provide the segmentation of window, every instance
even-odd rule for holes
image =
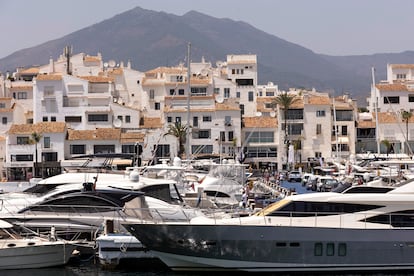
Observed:
[[[33,154],[21,154],[19,155],[11,155],[11,161],[14,162],[29,161],[33,161]]]
[[[229,131],[228,134],[228,141],[233,141],[234,135],[233,131]]]
[[[115,153],[115,145],[94,145],[94,154],[101,153]]]
[[[179,94],[178,92],[179,95],[184,95],[184,89],[180,89],[178,90]]]
[[[150,89],[149,93],[150,91],[150,96],[149,96],[151,100],[153,100],[155,96],[155,92],[154,89]]]
[[[57,152],[43,152],[42,155],[42,160],[44,160],[46,162],[56,162],[57,160]]]
[[[405,80],[406,78],[406,74],[398,74],[396,75],[397,79],[398,80]]]
[[[203,116],[203,122],[211,122],[212,120],[211,116]]]
[[[400,102],[399,97],[397,96],[393,96],[391,97],[384,97],[384,104],[399,104]]]
[[[232,69],[232,74],[235,74],[236,70],[234,69]]]
[[[202,139],[207,138],[211,137],[210,136],[210,131],[208,130],[201,130],[200,132],[199,130],[199,135],[198,137]]]
[[[0,103],[0,108],[5,108],[6,106],[6,104],[4,103]]]
[[[339,243],[338,246],[338,256],[346,256],[347,252],[347,248],[345,243]]]
[[[181,123],[181,117],[176,117],[175,120],[176,123]]]
[[[157,101],[154,105],[154,109],[156,110],[160,110],[160,103],[158,102]]]
[[[88,114],[88,122],[107,122],[108,120],[108,114]]]
[[[317,110],[316,113],[316,117],[325,117],[325,110]]]
[[[174,95],[175,93],[175,89],[170,89],[170,95]]]
[[[240,98],[240,94],[241,95],[239,90],[238,92],[237,90],[236,94],[236,98]]]
[[[27,92],[18,92],[17,97],[19,99],[27,99]]]
[[[314,255],[317,256],[322,256],[323,252],[323,247],[322,243],[315,243],[314,248]]]
[[[224,88],[224,98],[227,98],[225,99],[230,98],[230,88]]]
[[[51,138],[46,136],[44,137],[43,138],[43,148],[50,148],[51,146],[50,139]]]
[[[333,256],[335,251],[335,247],[334,243],[327,243],[326,246],[326,255],[329,256]]]
[[[198,127],[198,117],[193,117],[193,127]]]
[[[207,88],[205,87],[191,87],[191,95],[194,96],[206,96],[207,94]]]
[[[130,123],[131,121],[131,116],[130,115],[126,115],[125,117],[125,121],[126,123]]]
[[[231,120],[231,116],[225,116],[225,126],[231,126],[231,122],[232,124]]]
[[[55,116],[51,116],[51,122],[56,122],[56,117]]]
[[[82,117],[80,116],[65,116],[65,122],[80,122],[82,121]]]
[[[135,146],[133,145],[122,145],[122,153],[135,153]]]
[[[172,122],[172,117],[170,116],[167,117],[167,122],[170,123]]]
[[[219,94],[220,92],[220,88],[214,88],[214,94]]]
[[[85,150],[86,146],[84,145],[70,145],[70,154],[85,154],[86,151]]]
[[[261,131],[256,132],[246,132],[245,136],[246,141],[244,142],[257,143],[273,143],[274,141],[274,132],[268,131],[269,132],[263,131]]]
[[[347,126],[341,126],[341,129],[342,135],[347,135],[348,134],[347,130]]]
[[[254,92],[253,91],[249,91],[248,94],[248,100],[249,102],[253,102],[254,100]]]
[[[8,122],[7,118],[8,117],[2,117],[2,124],[7,124],[7,120]]]
[[[408,97],[408,101],[410,102],[414,102],[414,95],[412,94],[411,93]]]
[[[211,145],[192,145],[191,148],[192,153],[195,154],[209,154],[213,153],[213,146]]]
[[[29,137],[17,137],[17,144],[20,145],[25,145],[29,144],[30,140]]]
[[[220,133],[220,141],[223,142],[225,141],[225,133],[226,132],[222,131]]]
[[[321,124],[317,124],[316,127],[316,135],[320,135],[322,132],[322,125]]]
[[[42,119],[43,122],[47,122],[48,121],[48,117],[47,116],[43,116]]]

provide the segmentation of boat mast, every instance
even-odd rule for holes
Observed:
[[[376,135],[377,151],[378,156],[380,153],[380,147],[379,134],[378,115],[378,98],[377,91],[375,85],[375,69],[376,68],[372,67],[372,88],[374,91],[375,102],[374,100],[375,115],[376,121],[375,120],[376,131]]]
[[[190,102],[191,86],[190,77],[191,79],[191,75],[190,64],[191,66],[190,56],[191,44],[189,41],[188,45],[187,60],[187,80],[188,84],[187,103],[187,119],[186,138],[186,160],[190,160],[190,134]]]

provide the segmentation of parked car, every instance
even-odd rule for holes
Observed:
[[[317,190],[321,192],[331,191],[332,189],[336,188],[339,184],[339,182],[337,180],[330,176],[322,176],[318,178],[317,185]]]
[[[294,181],[297,182],[301,182],[302,178],[302,176],[300,172],[298,171],[290,171],[288,175],[288,179],[286,179],[290,182]]]

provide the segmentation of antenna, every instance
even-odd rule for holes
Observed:
[[[113,122],[113,126],[116,128],[120,128],[122,125],[122,121],[118,118],[116,118]]]
[[[217,95],[215,99],[217,103],[223,103],[224,101],[224,99],[222,95]]]

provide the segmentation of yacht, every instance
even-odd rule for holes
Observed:
[[[158,221],[154,222],[149,219],[132,220],[124,223],[124,227],[166,264],[172,271],[216,271],[285,272],[379,271],[414,270],[414,183],[409,183],[384,193],[338,193],[332,192],[292,195],[272,204],[250,216],[231,218],[214,218],[201,215],[191,218],[187,221]]]

